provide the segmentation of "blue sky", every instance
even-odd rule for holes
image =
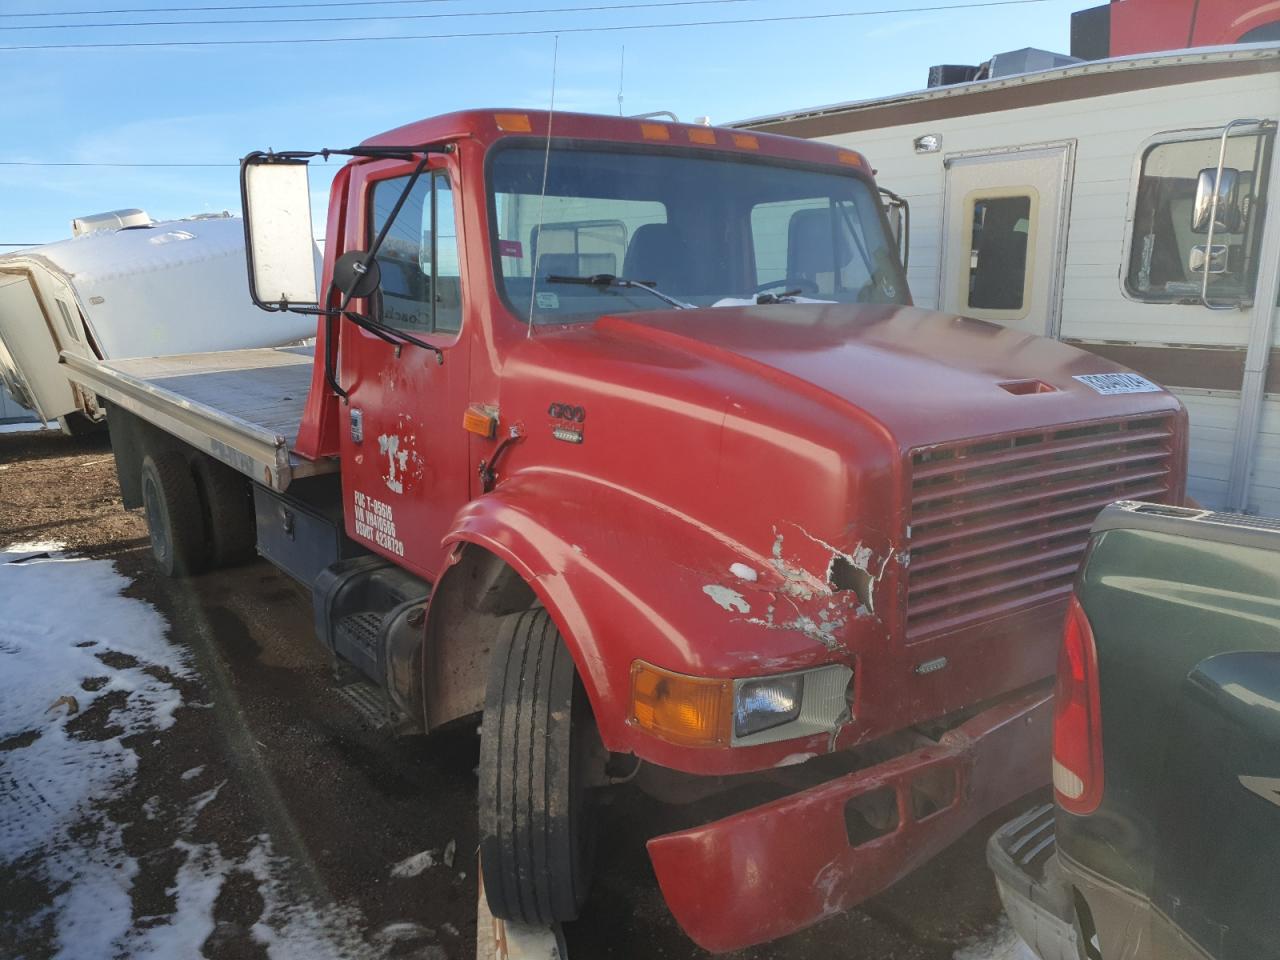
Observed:
[[[215,169],[0,166],[0,243],[46,242],[68,236],[72,217],[124,207],[141,207],[159,219],[238,208],[236,159],[253,148],[302,149],[353,144],[374,133],[432,114],[476,106],[546,107],[550,94],[553,36],[543,35],[301,45],[0,51],[0,161],[185,162],[228,163]],[[1022,5],[787,22],[560,34],[556,108],[617,113],[620,57],[625,44],[624,109],[628,114],[670,109],[686,121],[705,114],[718,123],[804,106],[889,94],[923,87],[931,63],[978,63],[996,52],[1028,46],[1067,51],[1071,11],[1094,5],[1088,0],[1048,0]],[[231,5],[272,0],[0,0],[0,47],[48,43],[270,37],[362,37],[676,22],[850,12],[947,4],[957,0],[743,0],[655,8],[475,16],[481,12],[620,5],[639,0],[421,0],[315,8],[281,0],[265,10],[16,18],[26,12]],[[299,17],[298,24],[103,27],[84,25],[173,19],[242,20]],[[328,177],[313,164],[313,190],[327,190]],[[379,20],[379,16],[451,14],[437,19]],[[74,29],[31,29],[70,22]],[[327,17],[358,17],[346,22],[320,22]]]

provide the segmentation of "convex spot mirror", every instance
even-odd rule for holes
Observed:
[[[274,157],[270,154],[257,153],[246,156],[241,166],[241,185],[251,299],[257,306],[275,311],[290,306],[317,306],[319,301],[316,263],[316,248],[312,224],[308,168],[306,161]]]
[[[1244,220],[1240,205],[1240,171],[1226,166],[1219,172],[1217,168],[1206,168],[1199,171],[1193,208],[1191,228],[1194,233],[1203,234],[1208,233],[1214,204],[1215,180],[1217,181],[1217,205],[1214,232],[1238,233]]]
[[[1229,252],[1228,244],[1212,244],[1211,251],[1207,251],[1206,246],[1202,244],[1192,246],[1189,256],[1188,268],[1190,272],[1198,274],[1206,272],[1213,274],[1220,274],[1228,272]]]
[[[368,251],[354,250],[346,253],[337,259],[334,266],[333,284],[345,296],[351,298],[364,298],[374,293],[380,287],[380,268],[377,259],[364,263],[368,255]]]

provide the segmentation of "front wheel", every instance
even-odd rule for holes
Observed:
[[[494,917],[542,925],[576,918],[586,898],[594,853],[594,832],[586,782],[595,734],[584,691],[562,637],[545,609],[538,608],[507,617],[493,652],[485,698],[479,770],[480,853],[486,898]]]

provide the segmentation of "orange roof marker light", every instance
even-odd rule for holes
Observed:
[[[838,161],[843,164],[860,167],[865,165],[865,159],[860,153],[842,150],[838,154]]]
[[[715,131],[704,127],[697,127],[688,129],[688,139],[693,143],[708,145],[715,145],[717,141]]]
[[[670,131],[666,125],[657,123],[641,123],[640,128],[642,137],[647,140],[657,140],[666,141],[670,139]]]
[[[742,149],[757,150],[759,146],[758,138],[752,135],[735,133],[732,137],[734,145]]]
[[[531,123],[528,115],[513,113],[496,113],[494,118],[499,130],[506,132],[512,132],[527,133],[531,132]]]

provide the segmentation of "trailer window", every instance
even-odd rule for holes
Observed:
[[[55,298],[55,302],[57,306],[65,327],[70,337],[76,342],[80,342],[80,338],[77,332],[69,310],[63,300],[59,298]]]
[[[1193,208],[1200,171],[1217,167],[1220,138],[1214,137],[1159,143],[1148,148],[1142,157],[1125,280],[1126,291],[1135,298],[1155,302],[1199,302],[1208,231],[1193,224]],[[1209,293],[1215,299],[1248,298],[1252,293],[1258,270],[1257,256],[1261,235],[1262,194],[1273,136],[1254,134],[1229,137],[1223,167],[1238,170],[1233,215],[1221,218],[1214,231]]]
[[[893,242],[887,233],[874,188],[855,173],[772,162],[643,150],[556,145],[547,153],[545,146],[514,143],[496,149],[489,163],[490,214],[497,285],[516,317],[543,323],[590,320],[602,314],[671,309],[645,291],[601,284],[572,284],[556,278],[609,275],[653,284],[663,293],[695,306],[752,305],[760,291],[782,294],[796,289],[811,298],[851,303],[905,303],[908,293]]]
[[[969,266],[966,279],[967,291],[963,302],[976,315],[999,319],[1014,319],[1025,316],[1031,282],[1031,266],[1028,256],[1034,229],[1038,196],[1032,188],[1026,187],[1010,193],[1006,187],[998,193],[977,190],[967,198],[965,209],[966,233],[971,239]]]
[[[461,282],[453,196],[447,174],[440,172],[419,179],[397,215],[376,257],[381,273],[382,318],[388,326],[412,332],[458,332],[461,324]],[[370,241],[379,233],[409,180],[408,175],[375,182],[373,189]]]

